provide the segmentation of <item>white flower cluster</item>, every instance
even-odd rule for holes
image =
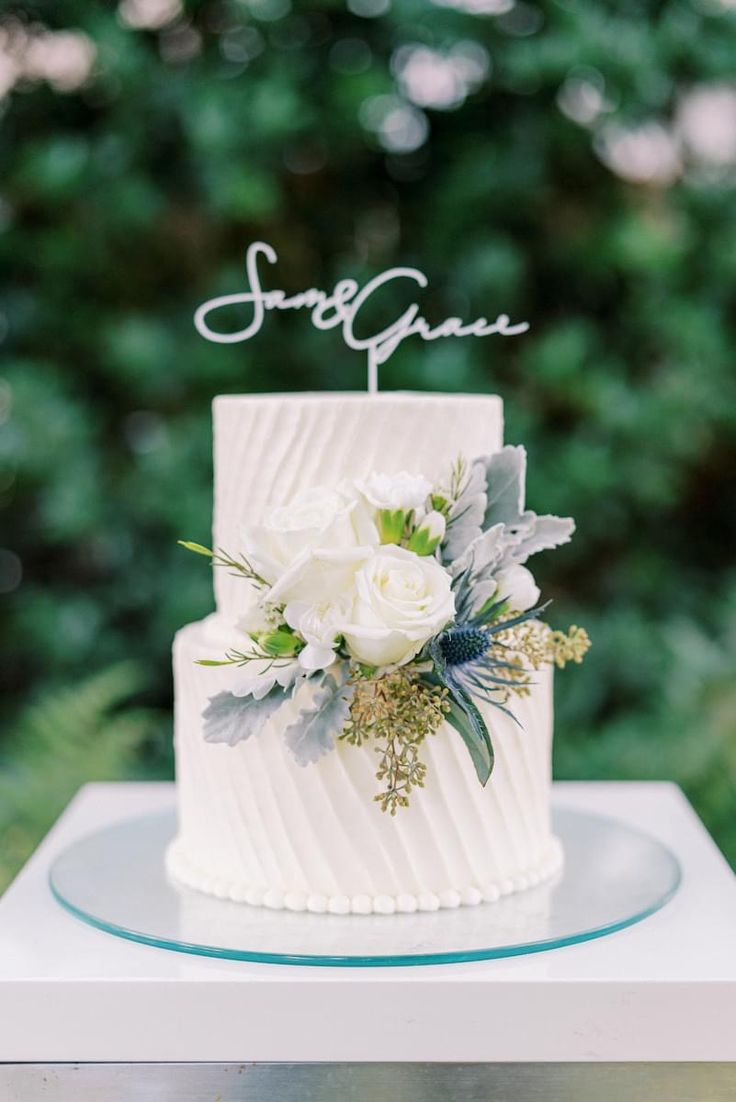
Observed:
[[[354,661],[374,668],[405,665],[453,619],[455,609],[450,575],[434,555],[445,533],[445,516],[430,508],[432,485],[423,477],[402,472],[394,475],[373,474],[365,480],[336,488],[313,488],[297,496],[289,505],[275,508],[260,525],[243,529],[243,550],[249,562],[268,585],[260,593],[254,590],[254,602],[238,626],[279,660],[262,659],[242,667],[234,694],[264,697],[276,683],[285,688],[300,676],[329,668],[338,657],[338,648]]]
[[[283,730],[286,745],[301,766],[317,761],[358,721],[362,689],[385,678],[387,686],[411,682],[422,698],[407,721],[415,748],[426,735],[427,701],[433,702],[437,724],[451,708],[451,723],[467,746],[480,783],[487,784],[495,758],[488,727],[475,701],[504,708],[507,694],[520,686],[502,642],[493,642],[509,628],[539,618],[539,589],[525,564],[534,553],[568,542],[574,528],[572,519],[537,514],[525,506],[526,452],[509,445],[493,455],[467,463],[460,457],[451,469],[447,485],[437,487],[416,473],[374,473],[353,483],[309,489],[242,532],[242,545],[235,557],[184,541],[185,547],[239,573],[252,588],[252,603],[237,625],[247,641],[242,650],[232,648],[222,660],[202,659],[200,664],[233,667],[231,688],[212,697],[203,713],[205,740],[233,745],[254,735],[291,697],[299,703]],[[386,807],[405,806],[408,791],[420,781],[403,773],[399,788],[390,769],[376,774],[389,788],[378,797]]]

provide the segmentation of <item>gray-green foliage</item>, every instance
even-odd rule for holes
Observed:
[[[303,766],[315,763],[320,757],[334,749],[335,740],[341,733],[349,718],[351,701],[355,686],[330,674],[322,676],[307,706],[301,708],[294,720],[286,729],[284,735],[286,743],[298,763]]]
[[[222,743],[233,746],[257,733],[278,709],[283,706],[288,698],[280,686],[275,686],[266,696],[258,700],[250,696],[239,696],[229,692],[221,692],[211,697],[202,714],[204,722],[203,727],[204,738],[211,743]]]
[[[736,12],[716,3],[528,0],[501,18],[475,17],[442,5],[397,0],[378,18],[358,18],[334,0],[277,6],[230,0],[191,0],[177,26],[134,32],[120,23],[116,4],[29,0],[1,10],[60,29],[81,26],[98,47],[94,78],[87,87],[64,94],[43,82],[19,86],[0,101],[3,166],[0,199],[2,382],[0,386],[0,545],[21,561],[23,580],[3,601],[3,756],[10,771],[38,736],[14,734],[26,699],[135,654],[147,669],[150,700],[164,715],[171,707],[170,640],[176,627],[211,610],[209,578],[175,544],[178,537],[208,541],[211,500],[210,399],[219,392],[362,387],[364,359],[297,315],[269,316],[253,344],[215,347],[196,337],[190,319],[198,302],[241,288],[243,249],[256,237],[271,241],[281,257],[267,284],[296,290],[411,262],[427,272],[433,290],[421,300],[430,319],[504,311],[533,327],[514,340],[408,341],[380,372],[383,387],[496,392],[505,400],[506,439],[529,449],[528,500],[533,509],[577,518],[574,541],[533,563],[555,623],[582,622],[595,640],[584,667],[557,678],[557,774],[568,776],[659,776],[680,779],[730,855],[736,856],[733,676],[736,514],[730,504],[736,453],[735,325],[736,213],[732,166],[704,164],[683,148],[684,172],[637,183],[620,178],[598,156],[608,127],[655,121],[676,134],[683,97],[733,81]],[[418,41],[440,52],[460,46],[490,58],[490,76],[454,110],[416,108],[428,126],[426,141],[412,152],[387,151],[365,120],[398,93],[395,51]],[[50,775],[42,749],[17,776],[45,822]],[[148,748],[139,768],[171,770],[167,738]],[[572,117],[583,87],[606,108],[587,122]],[[0,555],[0,581],[17,583],[18,560]]]
[[[487,500],[483,528],[489,528],[502,524],[506,529],[503,534],[503,550],[500,563],[502,567],[514,564],[523,564],[532,556],[542,551],[552,549],[568,541],[574,530],[574,522],[568,517],[541,515],[525,508],[526,478],[526,451],[522,445],[505,447],[485,461],[487,485]]]
[[[572,518],[538,514],[525,508],[526,452],[522,445],[504,447],[497,453],[474,463],[450,512],[449,536],[444,545],[444,557],[455,580],[457,613],[462,620],[477,612],[496,591],[494,577],[502,569],[525,562],[533,555],[568,542],[574,530]],[[478,479],[479,470],[484,478],[481,484]]]

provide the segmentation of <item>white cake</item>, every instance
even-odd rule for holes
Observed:
[[[477,704],[492,735],[496,763],[486,787],[480,785],[467,748],[447,721],[426,742],[427,783],[397,815],[382,814],[376,803],[376,750],[369,743],[359,747],[337,740],[334,750],[308,766],[297,764],[282,736],[298,706],[290,700],[252,737],[235,745],[215,744],[204,739],[202,714],[214,694],[228,689],[231,669],[197,666],[196,660],[215,659],[235,644],[237,619],[252,599],[251,587],[225,569],[215,570],[216,613],[179,631],[174,646],[176,768],[179,830],[166,858],[170,874],[181,883],[222,898],[270,907],[341,914],[406,912],[481,903],[536,884],[555,873],[562,863],[561,848],[551,829],[552,668],[537,670],[529,694],[513,702],[513,718],[486,701]],[[219,397],[214,402],[215,466],[214,548],[234,549],[240,543],[242,526],[260,523],[270,509],[317,485],[333,487],[380,471],[390,475],[406,470],[440,481],[461,453],[470,461],[502,448],[502,401],[494,396],[387,393],[378,395],[328,394]]]

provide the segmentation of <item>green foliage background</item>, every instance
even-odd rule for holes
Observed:
[[[576,516],[579,530],[571,546],[537,562],[538,578],[555,601],[553,621],[585,623],[595,643],[584,668],[558,676],[556,774],[576,778],[672,778],[681,783],[730,857],[736,859],[736,576],[734,568],[736,217],[733,164],[705,165],[685,152],[683,167],[632,182],[605,165],[609,129],[658,122],[671,129],[684,95],[733,80],[736,30],[732,5],[717,1],[569,0],[518,3],[505,16],[481,16],[422,0],[321,0],[221,0],[193,4],[160,30],[131,30],[111,3],[57,0],[2,7],[3,32],[82,29],[97,47],[94,68],[84,87],[63,91],[47,80],[20,79],[0,102],[0,255],[3,273],[0,408],[0,586],[3,590],[0,885],[7,880],[79,784],[91,777],[170,776],[170,644],[175,629],[212,608],[208,572],[176,546],[178,536],[207,541],[211,508],[210,399],[220,392],[363,387],[364,365],[334,334],[316,334],[305,317],[270,317],[256,342],[226,348],[201,341],[190,322],[199,301],[241,287],[243,250],[252,239],[267,239],[280,253],[270,284],[294,291],[402,263],[417,264],[432,280],[422,307],[431,319],[505,311],[534,325],[526,338],[404,345],[382,372],[383,387],[499,392],[506,402],[507,440],[528,444],[532,507]],[[366,123],[365,101],[406,109],[398,85],[395,51],[416,42],[444,52],[471,42],[491,60],[489,77],[455,109],[413,108],[428,137],[414,151],[387,151]],[[580,123],[563,110],[578,81],[603,91],[603,112]]]

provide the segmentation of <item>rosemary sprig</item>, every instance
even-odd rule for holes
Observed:
[[[448,527],[459,520],[463,514],[455,515],[453,511],[468,486],[470,475],[468,463],[461,454],[453,463],[450,473],[449,484],[445,487],[441,487],[431,495],[432,507],[444,515],[447,521]]]
[[[234,558],[221,549],[213,550],[195,542],[179,540],[178,544],[190,551],[208,558],[213,567],[228,567],[234,575],[243,577],[260,587],[268,587],[268,583],[255,569],[247,558],[243,554],[238,558]]]
[[[467,485],[469,475],[468,464],[464,456],[460,455],[453,464],[451,472],[450,483],[450,495],[453,501],[457,501],[462,495]]]
[[[268,664],[262,669],[264,674],[273,669],[285,668],[291,664],[292,658],[287,659],[271,656],[263,652],[246,653],[231,649],[226,654],[223,659],[196,659],[195,664],[207,667],[213,667],[232,666],[243,667],[252,661],[262,661],[267,660]]]

